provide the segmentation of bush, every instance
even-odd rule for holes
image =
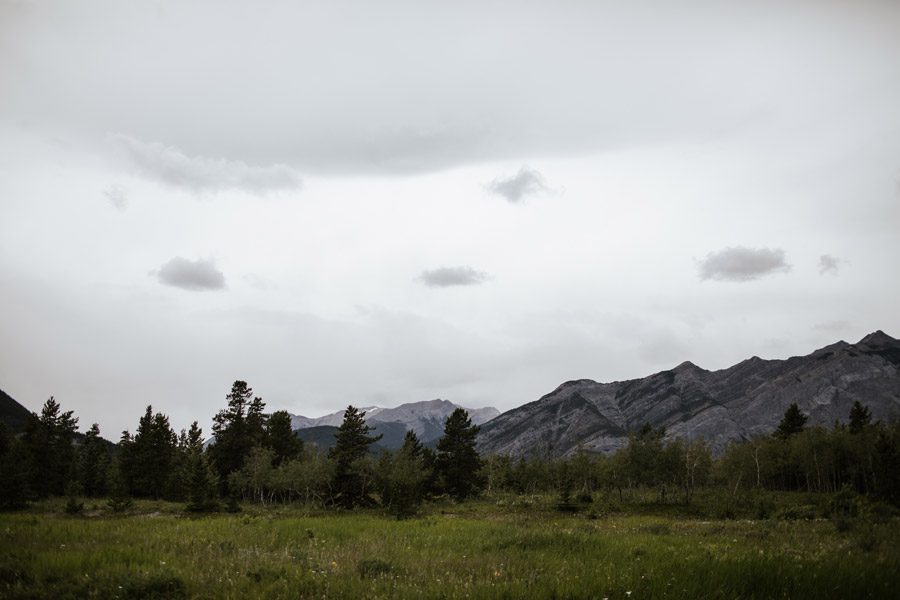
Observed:
[[[79,515],[83,513],[85,504],[77,499],[81,492],[81,485],[71,480],[66,487],[67,502],[65,506],[65,512],[70,515]]]
[[[828,508],[829,512],[829,516],[833,519],[838,518],[850,518],[858,516],[860,500],[858,496],[851,486],[845,483],[841,490],[832,495]]]

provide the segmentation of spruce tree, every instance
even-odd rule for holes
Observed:
[[[774,437],[785,440],[803,431],[805,425],[809,417],[803,414],[796,403],[792,403],[786,410],[782,419],[774,433]]]
[[[476,439],[479,428],[472,424],[467,411],[458,407],[448,418],[445,424],[444,434],[437,444],[436,468],[442,489],[457,500],[463,500],[477,493],[482,486],[480,471],[481,460],[475,447]]]
[[[228,407],[220,411],[214,418],[213,431],[215,443],[211,445],[208,452],[214,468],[219,476],[223,492],[227,487],[227,477],[231,473],[239,470],[254,446],[262,445],[265,439],[265,429],[266,419],[264,413],[265,404],[261,398],[253,396],[253,390],[245,381],[239,380],[233,383],[231,390],[226,396]]]
[[[368,495],[362,464],[367,455],[371,445],[381,439],[381,435],[369,436],[371,430],[364,420],[365,414],[351,405],[345,410],[343,422],[335,436],[336,444],[329,450],[328,455],[335,465],[333,484],[336,505],[346,508],[371,504],[372,500]]]
[[[105,441],[101,438],[98,424],[94,423],[86,433],[78,455],[78,467],[79,479],[84,495],[91,497],[103,496],[106,492],[106,475],[109,464],[109,452]]]
[[[147,407],[145,413],[141,418],[134,438],[130,441],[128,461],[122,465],[131,471],[124,477],[131,482],[131,494],[144,497],[161,498],[168,489],[176,454],[177,437],[170,425],[168,417],[161,413],[154,413],[151,405]]]
[[[218,509],[216,477],[207,460],[201,448],[191,450],[187,462],[188,473],[187,490],[188,503],[186,509],[193,512],[210,512]]]
[[[26,426],[24,441],[31,460],[31,489],[41,498],[50,494],[63,495],[68,481],[74,470],[75,450],[73,445],[78,421],[71,411],[61,412],[59,403],[52,397],[45,402],[40,415],[32,413]]]
[[[863,405],[857,400],[853,404],[849,413],[849,432],[852,434],[857,434],[862,432],[871,425],[871,413],[868,407]]]
[[[303,441],[297,437],[291,427],[290,415],[285,411],[276,411],[270,415],[266,426],[267,444],[274,452],[274,464],[277,466],[288,460],[299,457],[303,450]]]
[[[31,465],[26,447],[23,442],[15,437],[8,429],[4,423],[0,421],[0,510],[23,508],[31,495],[30,488],[31,474],[29,470]]]
[[[424,500],[428,475],[423,458],[423,446],[413,431],[407,431],[403,445],[395,454],[385,453],[380,460],[378,469],[381,498],[382,503],[389,512],[399,518],[413,515]]]

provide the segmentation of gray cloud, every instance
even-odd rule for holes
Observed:
[[[103,191],[104,195],[111,205],[120,211],[124,211],[128,206],[127,190],[123,187],[119,185],[111,185]]]
[[[517,203],[527,196],[550,191],[541,173],[524,164],[514,176],[496,178],[485,186],[489,191],[503,197],[511,203]]]
[[[197,193],[234,189],[257,195],[262,195],[275,191],[300,189],[302,180],[298,173],[290,167],[280,164],[262,167],[248,165],[241,161],[186,155],[177,148],[154,142],[147,142],[122,134],[111,135],[112,142],[123,155],[133,169],[146,178],[174,187]]]
[[[417,280],[430,287],[443,287],[476,285],[481,284],[488,280],[489,276],[485,273],[476,270],[469,266],[461,266],[459,267],[443,267],[431,270],[426,270],[421,273]]]
[[[180,257],[175,257],[163,265],[156,271],[150,272],[163,284],[191,291],[220,290],[225,288],[225,279],[223,273],[217,269],[212,259],[200,259],[193,261]]]
[[[820,275],[828,273],[835,275],[838,273],[840,265],[842,261],[838,258],[828,254],[825,254],[820,256],[818,267]]]
[[[790,271],[791,267],[785,260],[785,252],[781,249],[734,247],[729,247],[717,252],[709,253],[699,264],[700,276],[701,280],[734,281],[751,281],[774,273]]]

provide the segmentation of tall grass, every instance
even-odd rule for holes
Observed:
[[[137,514],[113,516],[86,511],[87,517],[66,516],[61,507],[49,513],[0,514],[0,597],[49,598],[572,598],[893,598],[900,585],[900,525],[895,519],[868,525],[863,541],[859,531],[839,532],[829,521],[711,520],[616,514],[599,518],[559,514],[537,507],[511,510],[484,502],[439,508],[422,518],[398,521],[374,512],[323,514],[288,508],[251,514],[186,517],[175,506],[158,503],[137,505]]]

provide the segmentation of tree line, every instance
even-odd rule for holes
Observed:
[[[868,408],[857,402],[850,411],[847,424],[835,423],[832,428],[806,426],[807,418],[794,403],[787,410],[773,434],[731,443],[717,458],[704,440],[666,439],[665,430],[647,425],[631,433],[624,448],[607,456],[580,450],[564,458],[534,456],[517,459],[502,455],[480,457],[476,449],[477,428],[462,408],[451,413],[435,448],[428,448],[409,430],[400,449],[376,454],[371,450],[379,439],[365,422],[365,413],[349,405],[332,447],[326,451],[303,443],[291,428],[290,415],[284,411],[265,413],[265,404],[245,381],[235,381],[226,397],[226,406],[213,417],[213,442],[206,445],[197,422],[176,434],[166,415],[147,407],[133,434],[126,430],[114,446],[102,439],[96,423],[83,435],[78,434],[78,419],[51,397],[38,414],[33,413],[21,435],[14,435],[0,425],[0,508],[16,508],[34,499],[67,495],[73,510],[78,510],[77,497],[108,497],[112,510],[126,509],[132,497],[181,501],[191,511],[238,510],[240,502],[277,503],[304,503],[348,509],[380,505],[395,515],[413,515],[422,503],[439,496],[461,501],[482,493],[557,493],[564,501],[603,490],[624,502],[650,490],[657,502],[690,504],[698,489],[721,488],[732,494],[749,489],[834,493],[849,487],[874,499],[900,506],[900,423],[873,422]]]

